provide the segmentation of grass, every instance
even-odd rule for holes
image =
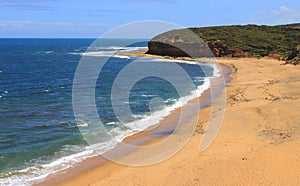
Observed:
[[[282,56],[287,56],[300,45],[300,24],[292,24],[290,25],[269,26],[261,25],[248,25],[240,26],[242,25],[230,26],[219,26],[196,28],[188,28],[192,31],[199,37],[205,41],[213,41],[240,49],[241,51],[246,52],[253,56],[259,57],[263,57],[272,54],[279,54]],[[174,37],[179,35],[178,32],[184,32],[184,30],[174,30],[161,34],[155,38],[163,36],[165,39]],[[184,38],[188,41],[185,42],[191,42],[194,38]]]

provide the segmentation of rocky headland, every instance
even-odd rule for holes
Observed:
[[[219,26],[211,27],[193,28],[168,31],[153,38],[149,41],[147,54],[151,54],[158,55],[176,57],[190,57],[194,58],[205,57],[230,57],[234,58],[247,57],[254,57],[258,58],[263,57],[268,57],[286,61],[286,63],[295,65],[300,63],[300,24],[291,24],[289,25],[267,26],[263,25],[227,26]]]

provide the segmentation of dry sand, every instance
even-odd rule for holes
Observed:
[[[199,145],[210,112],[210,107],[201,110],[201,117],[198,123],[197,130],[189,142],[181,151],[171,158],[161,163],[152,166],[140,167],[134,167],[124,166],[109,162],[73,176],[58,185],[63,186],[74,186],[131,185],[227,185],[300,185],[300,111],[300,66],[282,65],[279,61],[268,59],[219,59],[218,62],[231,66],[234,71],[231,75],[233,79],[226,88],[227,98],[227,106],[224,121],[220,132],[212,145],[204,152],[198,152]],[[187,122],[194,122],[198,118],[194,116]]]

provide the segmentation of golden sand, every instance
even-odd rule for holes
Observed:
[[[300,185],[300,114],[299,110],[300,104],[300,66],[282,65],[278,60],[246,58],[242,59],[218,59],[218,62],[232,67],[233,71],[231,75],[233,79],[226,87],[227,103],[224,121],[220,132],[212,145],[204,152],[198,151],[200,141],[210,114],[210,107],[202,109],[196,132],[188,143],[181,151],[171,158],[161,163],[152,166],[138,167],[132,167],[120,165],[111,162],[99,163],[99,159],[90,160],[90,164],[96,164],[90,168],[79,173],[69,172],[61,176],[60,186],[72,186],[133,185],[216,185]],[[58,182],[53,180],[42,184],[51,185]],[[193,122],[198,119],[196,115],[186,122]]]

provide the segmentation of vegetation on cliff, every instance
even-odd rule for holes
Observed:
[[[206,41],[219,41],[230,46],[235,47],[254,56],[267,56],[274,53],[280,53],[286,55],[290,54],[300,43],[300,30],[283,26],[265,26],[249,25],[244,26],[222,26],[216,27],[194,28],[190,29],[195,33],[201,38]]]
[[[246,25],[242,26],[238,25],[234,26],[220,26],[196,28],[188,28],[193,32],[202,39],[203,39],[206,44],[212,51],[216,57],[228,56],[231,57],[243,57],[247,56],[260,57],[268,56],[284,60],[288,60],[292,53],[297,56],[299,51],[296,47],[300,45],[300,24],[292,24],[288,25],[271,26],[259,25]],[[172,43],[181,42],[192,43],[191,39],[186,39],[186,41],[182,41],[182,38],[178,39],[179,32],[183,30],[174,30],[162,34],[152,39],[149,43],[149,49],[148,53],[154,53],[160,49],[157,45],[155,51],[151,51],[151,42],[155,42],[159,41],[164,42],[167,40],[172,40]],[[163,40],[158,38],[164,38]],[[165,50],[162,47],[161,50]]]

